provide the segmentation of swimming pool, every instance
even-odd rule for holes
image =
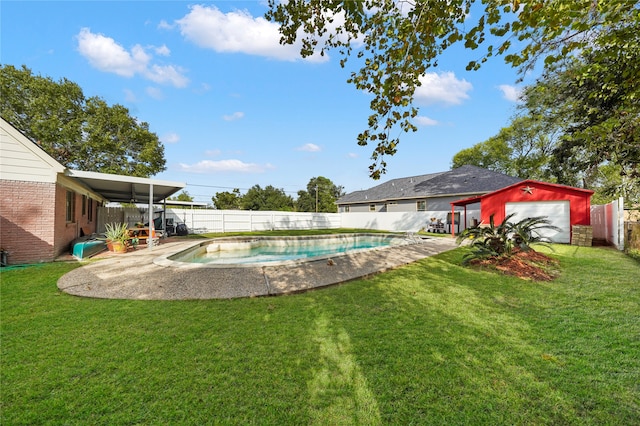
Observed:
[[[404,236],[393,234],[360,234],[342,234],[296,237],[230,237],[210,240],[175,254],[169,256],[165,259],[174,266],[189,264],[195,264],[210,267],[235,267],[272,266],[305,262],[324,259],[367,250],[382,249],[386,247],[415,243]]]

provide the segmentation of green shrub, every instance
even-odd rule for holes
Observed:
[[[472,251],[463,257],[463,262],[467,263],[473,259],[502,256],[510,256],[515,248],[525,251],[531,250],[531,245],[535,243],[544,244],[550,241],[540,235],[539,231],[543,229],[561,230],[557,227],[552,225],[546,216],[527,218],[515,223],[509,221],[516,213],[506,216],[500,225],[496,226],[491,216],[489,226],[477,226],[465,229],[457,238],[457,243],[461,244],[464,240],[471,240]]]

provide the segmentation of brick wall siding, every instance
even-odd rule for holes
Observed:
[[[7,260],[9,264],[29,263],[53,260],[55,256],[54,245],[55,236],[53,222],[56,208],[55,203],[56,185],[51,183],[44,183],[3,180],[0,183],[0,215],[1,219],[0,228],[0,247],[8,252]]]
[[[8,252],[7,260],[9,264],[35,263],[52,261],[59,256],[70,251],[70,243],[81,234],[81,229],[85,229],[87,234],[95,232],[96,228],[97,202],[92,203],[93,214],[92,221],[89,221],[89,203],[87,198],[85,214],[82,214],[82,196],[74,193],[75,201],[75,222],[66,222],[66,200],[67,188],[57,184],[5,180],[1,180],[0,202],[0,247]]]

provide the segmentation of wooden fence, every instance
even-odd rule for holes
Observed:
[[[625,246],[626,251],[630,249],[636,250],[640,250],[640,222],[633,222],[629,221],[624,223]]]

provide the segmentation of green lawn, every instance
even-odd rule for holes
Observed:
[[[560,260],[561,277],[553,282],[537,283],[461,267],[462,248],[368,279],[292,296],[230,300],[190,301],[136,301],[80,299],[57,291],[56,279],[76,266],[69,264],[49,264],[1,272],[1,424],[266,424],[364,424],[479,425],[517,424],[640,425],[640,263],[612,249],[557,246],[551,254]]]

